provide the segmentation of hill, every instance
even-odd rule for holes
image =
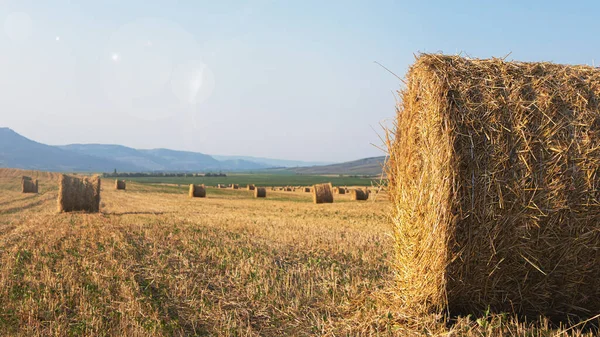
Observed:
[[[316,175],[331,174],[358,175],[381,175],[382,171],[382,168],[386,158],[384,155],[380,157],[373,157],[347,162],[329,165],[294,168],[289,170],[298,174]]]
[[[268,167],[302,167],[322,165],[326,165],[333,164],[330,162],[312,162],[292,160],[275,159],[269,158],[246,156],[232,156],[214,155],[210,155],[214,158],[221,161],[227,161],[231,160],[251,162],[267,166]]]
[[[25,137],[8,128],[0,128],[0,167],[5,167],[53,171],[110,172],[116,169],[121,172],[162,171],[195,171],[199,172],[214,171],[237,171],[260,170],[270,168],[284,164],[299,166],[310,164],[305,162],[271,159],[261,162],[262,158],[226,156],[220,156],[218,160],[211,156],[203,153],[165,149],[136,149],[120,145],[104,144],[74,144],[58,146],[52,146],[36,142]]]
[[[133,164],[120,162],[65,150],[60,148],[39,143],[22,136],[8,128],[0,128],[0,167],[4,167],[50,171],[111,171],[116,167],[122,167],[122,170],[140,170],[141,168]]]

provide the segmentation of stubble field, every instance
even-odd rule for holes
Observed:
[[[41,174],[39,194],[21,194],[20,189],[20,171],[0,170],[0,335],[23,336],[320,336],[396,335],[403,336],[593,336],[595,331],[553,327],[545,320],[524,323],[504,314],[454,319],[450,325],[440,316],[413,318],[404,315],[393,295],[393,240],[387,215],[391,206],[384,194],[363,202],[351,201],[349,195],[336,195],[334,204],[313,205],[310,193],[267,191],[267,199],[253,199],[251,191],[208,188],[207,198],[188,199],[186,187],[172,184],[146,184],[129,182],[125,191],[114,191],[114,180],[104,179],[100,214],[57,213],[57,175]]]
[[[100,214],[57,213],[55,182],[41,179],[40,195],[20,193],[18,179],[6,177],[0,181],[0,316],[0,331],[23,335],[215,335],[320,335],[344,328],[344,317],[350,303],[385,285],[391,274],[388,261],[392,248],[386,216],[388,204],[384,197],[374,202],[350,202],[349,196],[339,196],[334,204],[314,205],[309,193],[268,191],[267,199],[254,199],[249,190],[225,191],[208,188],[207,198],[188,199],[184,187],[128,183],[126,191],[115,191],[111,180],[104,179]]]

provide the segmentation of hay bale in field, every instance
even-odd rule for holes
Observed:
[[[311,188],[309,187],[304,187],[303,190],[305,193],[309,193],[311,192]]]
[[[318,204],[323,203],[333,203],[333,191],[332,184],[330,183],[325,183],[323,184],[315,184],[313,187],[313,199],[314,203]]]
[[[90,177],[82,177],[80,178],[66,175],[62,175],[59,180],[58,203],[58,208],[60,212],[82,211],[91,212],[99,212],[100,204],[100,193],[101,181],[98,176]]]
[[[346,192],[344,188],[342,187],[337,187],[335,188],[334,189],[336,194],[345,194]]]
[[[406,89],[401,91],[394,139],[388,146],[390,156],[386,170],[389,181],[389,194],[393,205],[397,257],[398,293],[409,308],[428,311],[446,309],[453,313],[482,313],[489,307],[496,312],[512,311],[534,317],[541,314],[560,320],[571,314],[586,317],[600,312],[600,177],[597,170],[600,166],[600,70],[585,66],[569,66],[546,63],[528,63],[506,62],[500,59],[483,60],[467,59],[456,56],[422,55],[409,70]]]
[[[38,193],[38,180],[32,180],[32,178],[27,176],[23,176],[21,180],[22,189],[22,193]]]
[[[255,198],[265,198],[266,196],[266,188],[262,187],[256,187],[254,191],[254,194]]]
[[[123,180],[115,180],[115,189],[118,190],[125,190],[126,188],[126,182]]]
[[[250,184],[247,185],[247,190],[251,191],[255,190],[256,187],[254,186],[256,185]]]
[[[239,189],[239,185],[237,184],[231,184],[231,189]]]
[[[368,199],[369,193],[368,191],[369,190],[356,188],[357,189],[352,189],[350,193],[350,199],[353,200],[360,200],[358,201],[366,200]]]
[[[196,197],[202,198],[206,197],[206,189],[204,184],[200,185],[190,184],[189,187],[189,197],[192,198],[198,198]]]

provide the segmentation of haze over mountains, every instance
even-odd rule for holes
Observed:
[[[36,142],[25,137],[8,128],[0,128],[0,167],[5,167],[51,171],[104,172],[111,172],[115,169],[121,172],[176,171],[195,171],[199,172],[214,171],[240,171],[261,170],[276,167],[288,167],[298,168],[304,166],[312,166],[320,163],[239,156],[215,156],[194,152],[161,149],[141,150],[119,145],[93,144],[74,144],[59,146],[52,146]],[[361,172],[349,170],[361,174],[369,174],[368,170]]]

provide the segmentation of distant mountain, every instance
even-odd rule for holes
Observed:
[[[59,148],[70,151],[91,156],[114,160],[122,164],[133,165],[142,169],[152,171],[156,171],[165,169],[163,165],[157,162],[155,158],[151,155],[147,155],[135,149],[119,145],[91,144],[70,144],[72,145],[56,146]],[[123,171],[125,170],[120,165],[113,167]]]
[[[180,151],[165,149],[153,149],[149,150],[135,149],[119,145],[89,144],[72,144],[58,147],[64,149],[107,159],[111,159],[141,167],[146,171],[237,171],[261,169],[270,167],[269,165],[240,160],[231,160],[219,161],[208,155],[196,152]]]
[[[0,128],[0,167],[4,167],[41,170],[48,171],[111,171],[116,167],[122,167],[123,170],[134,171],[142,169],[135,165],[96,157],[78,153],[39,143],[22,136],[8,128]]]
[[[266,169],[277,166],[270,162],[265,163],[251,157],[226,157],[222,160],[218,160],[209,155],[195,152],[161,149],[141,150],[119,145],[101,144],[74,144],[59,146],[52,146],[39,143],[28,139],[8,128],[0,128],[0,167],[6,167],[55,171],[82,171],[111,172],[115,169],[122,172],[159,171],[195,171],[199,172],[214,171],[242,171]],[[285,160],[272,160],[279,165],[285,162]],[[242,158],[253,158],[248,160]]]
[[[115,169],[121,172],[175,171],[193,171],[197,172],[218,171],[244,171],[269,169],[275,167],[293,167],[288,170],[301,174],[379,174],[384,157],[369,158],[351,162],[331,165],[303,167],[315,163],[309,162],[238,156],[212,156],[195,152],[161,149],[141,150],[119,145],[95,144],[75,144],[59,146],[52,146],[39,143],[22,136],[8,128],[0,128],[0,167],[72,172],[76,171],[89,172],[111,172]]]
[[[380,157],[375,157],[362,159],[354,161],[336,164],[320,166],[305,167],[290,169],[289,170],[298,174],[316,175],[333,174],[356,175],[381,175],[383,165],[386,159],[385,155]]]
[[[218,170],[222,168],[220,162],[209,156],[199,153],[181,151],[177,151],[165,149],[140,150],[118,145],[92,144],[71,144],[72,145],[57,146],[62,149],[105,159],[114,160],[129,165],[133,165],[145,171],[179,171]],[[120,171],[125,171],[120,165],[115,167]]]
[[[302,161],[288,160],[265,158],[260,157],[242,156],[230,156],[214,155],[210,155],[214,158],[221,161],[236,160],[242,160],[248,162],[252,162],[263,165],[267,167],[301,167],[333,164],[330,162],[312,162]]]

